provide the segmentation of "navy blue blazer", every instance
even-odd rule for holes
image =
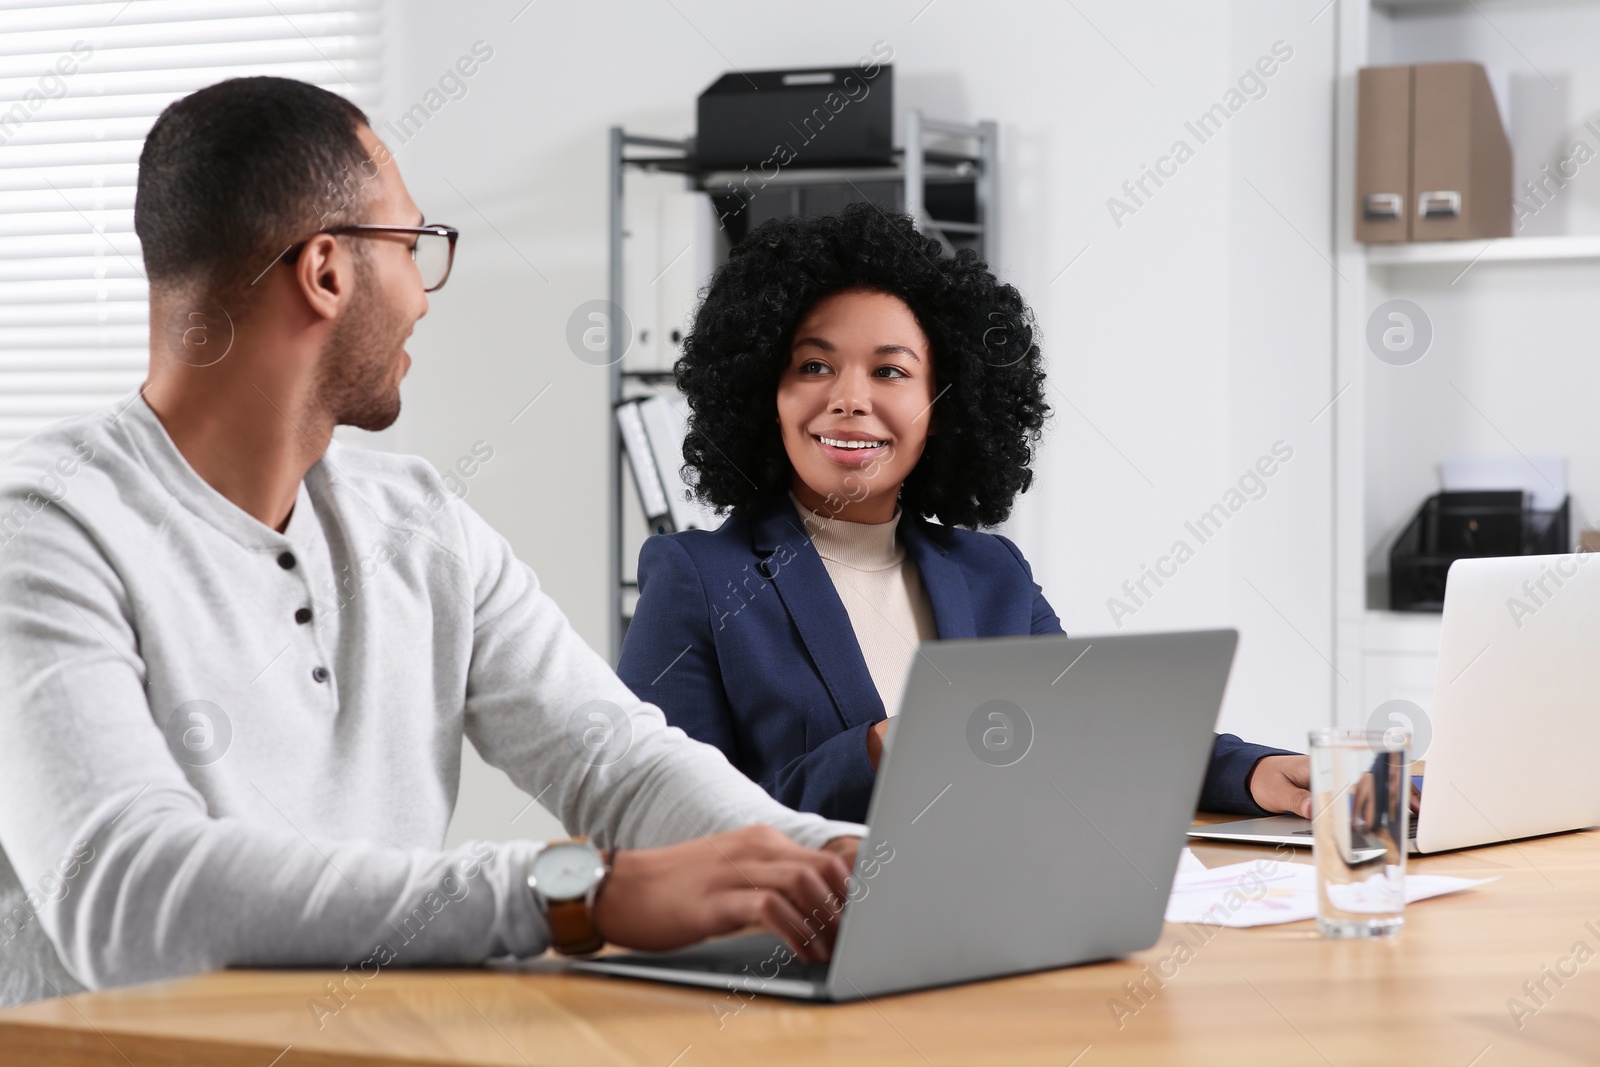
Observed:
[[[624,641],[617,673],[640,698],[661,707],[670,723],[722,751],[732,763],[787,806],[837,819],[864,822],[874,779],[864,734],[887,715],[836,589],[790,500],[785,496],[756,513],[735,512],[716,530],[650,536],[642,548],[638,568],[640,600]],[[948,527],[906,516],[898,532],[922,579],[940,639],[1062,633],[1062,628],[1016,545],[1001,536]],[[1249,796],[1248,779],[1258,759],[1281,751],[1218,735],[1199,804],[1209,810],[1265,815]]]

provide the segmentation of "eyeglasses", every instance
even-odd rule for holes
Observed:
[[[425,292],[433,292],[443,287],[450,273],[459,232],[455,227],[436,224],[412,226],[369,224],[351,224],[318,231],[333,236],[343,235],[366,236],[382,233],[414,234],[417,238],[411,249],[412,257],[420,275]],[[294,262],[306,242],[301,242],[286,251],[283,258],[287,262]]]

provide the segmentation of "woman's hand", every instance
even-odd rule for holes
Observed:
[[[840,838],[829,842],[826,850],[806,849],[771,827],[755,826],[670,846],[617,852],[611,873],[594,907],[594,919],[600,935],[610,944],[651,951],[672,949],[755,925],[779,935],[802,961],[824,961],[829,957],[846,897],[849,868],[843,855],[853,853],[857,838]]]
[[[878,768],[884,745],[884,738],[889,726],[890,720],[884,719],[872,725],[866,733],[867,752],[870,764],[875,772]]]
[[[1257,762],[1249,779],[1248,788],[1254,802],[1267,811],[1275,813],[1285,812],[1311,818],[1311,801],[1309,771],[1309,757],[1305,755],[1275,755],[1265,757]]]

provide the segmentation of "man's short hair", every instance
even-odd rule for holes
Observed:
[[[336,94],[303,82],[271,76],[228,79],[169,104],[153,125],[140,156],[134,221],[152,289],[183,291],[230,306],[246,306],[252,283],[291,245],[329,227],[360,221],[378,171],[356,134],[361,125],[371,125],[362,109]]]

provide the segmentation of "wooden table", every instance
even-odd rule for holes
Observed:
[[[719,993],[560,973],[558,965],[541,961],[532,972],[387,970],[348,997],[344,1009],[318,1022],[311,1006],[331,974],[319,972],[228,972],[31,1004],[0,1013],[0,1064],[112,1067],[325,1067],[382,1063],[690,1067],[707,1064],[1046,1064],[1056,1066],[1175,1064],[1487,1067],[1600,1063],[1600,832],[1593,831],[1412,861],[1415,871],[1500,879],[1478,890],[1412,905],[1401,937],[1385,944],[1321,940],[1308,922],[1243,930],[1209,928],[1210,941],[1169,923],[1158,946],[1126,960],[846,1005],[808,1005],[761,997],[745,1003]],[[1216,844],[1195,849],[1208,867],[1265,856],[1261,849]],[[1523,985],[1542,981],[1548,994],[1531,999]],[[1174,963],[1180,940],[1190,948],[1188,962]],[[1148,992],[1131,998],[1127,984],[1143,982]],[[1166,960],[1161,983],[1146,976]],[[1513,997],[1527,1010],[1513,1020]]]

